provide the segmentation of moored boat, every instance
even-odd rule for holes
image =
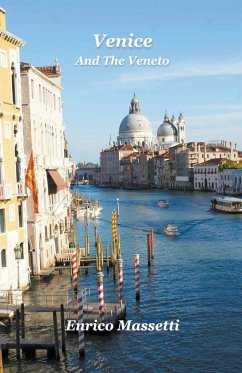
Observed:
[[[173,223],[169,223],[171,224],[166,224],[168,225],[164,228],[164,232],[167,233],[165,234],[171,236],[178,235],[179,233],[179,231],[177,225]]]
[[[230,213],[242,213],[242,200],[241,198],[229,197],[223,197],[217,196],[219,197],[213,197],[210,202],[210,205],[212,209],[223,212]]]
[[[157,203],[159,207],[163,208],[167,208],[169,205],[168,201],[164,199],[163,200],[159,200],[158,203]]]

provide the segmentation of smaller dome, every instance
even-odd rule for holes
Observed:
[[[158,129],[157,133],[157,137],[161,136],[162,137],[170,136],[172,135],[177,136],[177,130],[175,126],[171,123],[166,122],[162,124],[161,124]]]
[[[169,120],[169,116],[168,118],[167,113],[165,113],[164,120],[162,124],[159,127],[157,131],[157,137],[163,137],[170,136],[172,135],[177,136],[177,129],[175,125],[174,126],[173,122],[175,118],[173,114],[173,116],[171,119],[171,123]]]

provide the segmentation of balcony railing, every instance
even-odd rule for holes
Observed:
[[[21,182],[17,182],[17,192],[18,196],[27,196],[27,189],[25,184],[22,180]]]

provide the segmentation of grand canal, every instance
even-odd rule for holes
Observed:
[[[160,322],[180,319],[180,332],[153,332],[130,331],[116,332],[109,335],[86,335],[86,359],[80,362],[78,355],[77,336],[73,334],[67,336],[68,351],[66,356],[61,355],[60,363],[47,359],[44,353],[37,353],[37,359],[16,361],[14,351],[9,356],[9,360],[5,362],[4,372],[11,373],[46,372],[216,372],[240,372],[242,364],[241,343],[241,289],[242,240],[241,235],[242,217],[238,215],[229,215],[212,212],[209,208],[210,193],[168,192],[152,190],[144,191],[131,191],[100,189],[90,186],[81,186],[78,191],[95,200],[99,200],[103,208],[103,214],[96,220],[97,230],[101,236],[104,247],[111,241],[111,212],[116,206],[117,197],[120,202],[120,215],[118,219],[118,230],[121,236],[121,246],[124,263],[124,294],[127,305],[127,319],[137,322]],[[33,280],[32,291],[25,296],[34,302],[36,293],[64,293],[69,286],[69,273],[66,272],[59,276],[55,275],[47,280]],[[135,302],[133,261],[135,252],[140,254],[141,303]],[[147,267],[146,248],[146,235],[151,227],[155,230],[155,258],[149,272]],[[97,300],[96,279],[95,271],[81,274],[80,281],[82,287],[91,289],[90,300]],[[104,270],[105,302],[117,300],[117,284],[113,283],[112,272],[108,276]],[[179,227],[180,235],[176,237],[167,237],[163,232],[164,225],[174,221]],[[84,247],[84,223],[76,222],[77,241]],[[163,198],[169,200],[169,209],[157,208],[157,201]],[[88,228],[93,249],[94,221],[90,221]],[[32,315],[28,322],[38,323],[38,316]]]

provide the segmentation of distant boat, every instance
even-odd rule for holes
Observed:
[[[159,207],[163,208],[167,208],[169,205],[168,201],[164,199],[163,200],[159,200],[158,203],[157,203]]]
[[[179,233],[179,231],[177,225],[173,223],[169,223],[171,224],[166,224],[168,225],[164,228],[164,232],[167,233],[165,234],[171,236],[178,235]]]
[[[242,199],[233,197],[223,197],[217,196],[219,197],[213,197],[210,202],[210,207],[215,210],[228,213],[242,213]]]

